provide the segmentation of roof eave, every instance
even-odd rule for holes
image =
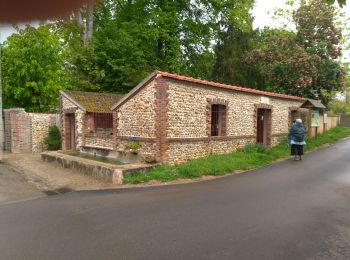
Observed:
[[[282,94],[264,91],[252,89],[241,87],[220,83],[197,79],[193,78],[192,77],[190,81],[188,77],[187,77],[179,75],[175,75],[167,72],[158,71],[158,72],[161,76],[175,80],[187,82],[194,84],[198,84],[207,86],[212,87],[220,88],[229,90],[234,91],[263,96],[274,98],[286,99],[289,100],[298,101],[302,102],[307,100],[306,98],[302,98],[300,97]]]
[[[146,85],[157,76],[158,72],[156,71],[152,73],[141,82],[135,87],[126,95],[113,106],[111,107],[111,111],[113,111],[120,107],[123,104],[129,99],[136,94]]]
[[[60,90],[60,94],[63,96],[75,105],[80,109],[84,111],[85,112],[87,111],[86,108],[81,105],[76,101],[72,98],[66,93],[62,90]]]

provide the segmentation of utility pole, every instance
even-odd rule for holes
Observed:
[[[0,162],[2,162],[3,158],[4,140],[4,133],[3,116],[3,111],[2,92],[2,46],[1,31],[0,34]]]

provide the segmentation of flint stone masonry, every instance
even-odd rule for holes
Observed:
[[[75,135],[76,149],[79,150],[84,144],[85,119],[85,115],[86,113],[76,105],[66,98],[62,96],[61,97],[61,125],[62,145],[62,149],[66,149],[67,146],[66,141],[67,143],[66,135],[67,127],[67,123],[65,119],[66,114],[74,114],[75,122]]]
[[[5,120],[4,119],[5,139],[5,150],[15,153],[26,152],[43,152],[46,148],[43,143],[44,139],[48,136],[48,131],[50,126],[58,125],[57,124],[58,115],[54,114],[45,113],[26,113],[24,109],[18,108],[13,109],[8,109],[4,110],[4,114]]]
[[[57,114],[49,114],[33,113],[29,113],[30,118],[31,116],[32,136],[32,152],[41,152],[45,150],[46,150],[46,148],[44,144],[43,145],[44,140],[48,135],[48,131],[50,126],[54,126],[57,125]]]
[[[180,162],[213,154],[219,154],[231,152],[243,146],[248,143],[255,143],[256,137],[256,122],[255,105],[268,100],[267,106],[271,107],[272,113],[271,131],[272,137],[271,141],[272,145],[276,144],[280,138],[288,133],[288,119],[289,107],[294,106],[300,106],[302,102],[271,97],[264,100],[258,95],[210,87],[200,86],[196,84],[181,82],[169,79],[168,129],[167,137],[175,139],[184,139],[180,141],[171,143],[168,152],[170,163]],[[207,107],[209,100],[212,104],[216,99],[218,104],[227,103],[226,134],[227,138],[222,140],[219,138],[209,138],[208,133]],[[185,142],[189,138],[207,138],[207,141],[193,142]]]
[[[152,81],[139,92],[120,107],[117,111],[113,113],[114,127],[115,149],[118,151],[124,151],[129,143],[133,141],[138,141],[141,145],[140,154],[155,155],[156,148],[156,144],[154,143],[156,134],[156,108],[155,95],[156,91],[154,82]]]
[[[114,114],[116,139],[116,149],[122,150],[133,136],[139,137],[142,145],[140,153],[149,153],[155,155],[159,162],[172,164],[184,162],[188,160],[215,154],[229,153],[247,144],[256,142],[257,128],[257,109],[262,108],[271,110],[271,123],[268,127],[268,143],[274,145],[282,138],[287,135],[289,128],[289,119],[290,107],[300,107],[304,100],[292,97],[274,95],[266,96],[262,94],[222,88],[198,83],[190,80],[181,80],[181,75],[178,80],[158,72],[149,83],[135,93],[127,100],[117,108]],[[211,104],[225,105],[226,111],[225,115],[224,136],[220,137],[210,137]],[[148,138],[147,142],[142,137]]]
[[[156,115],[155,112],[155,89],[154,82],[152,82],[146,86],[138,93],[133,97],[126,102],[118,111],[117,116],[118,117],[113,119],[118,121],[118,125],[117,136],[131,136],[149,138],[154,138],[156,129],[155,128],[155,119]]]
[[[109,155],[109,151],[115,148],[115,145],[112,126],[112,114],[110,107],[118,100],[122,98],[122,96],[108,93],[98,93],[74,91],[61,91],[60,100],[61,98],[62,134],[62,150],[75,150],[87,153],[95,154],[96,152],[101,153],[104,148]],[[96,122],[102,122],[102,126]],[[102,120],[111,120],[111,121],[104,121]],[[93,150],[92,148],[96,148],[97,150]]]

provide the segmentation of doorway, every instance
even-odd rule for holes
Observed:
[[[270,145],[271,143],[271,110],[269,109],[258,109],[257,112],[257,140],[256,138],[257,143],[265,145]]]
[[[300,117],[299,112],[298,110],[291,110],[290,113],[290,118],[289,127],[290,129],[293,125],[293,124],[297,118],[298,119]]]
[[[76,149],[75,126],[75,114],[71,113],[72,114],[66,114],[65,117],[65,123],[66,121],[65,130],[66,134],[65,135],[65,142],[66,150],[74,150]]]

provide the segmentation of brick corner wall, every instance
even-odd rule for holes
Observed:
[[[56,114],[42,113],[28,113],[22,108],[14,108],[12,109],[5,109],[4,112],[5,148],[5,150],[13,153],[32,152],[40,152],[46,149],[43,144],[44,138],[48,135],[49,125],[57,125],[57,119]]]

